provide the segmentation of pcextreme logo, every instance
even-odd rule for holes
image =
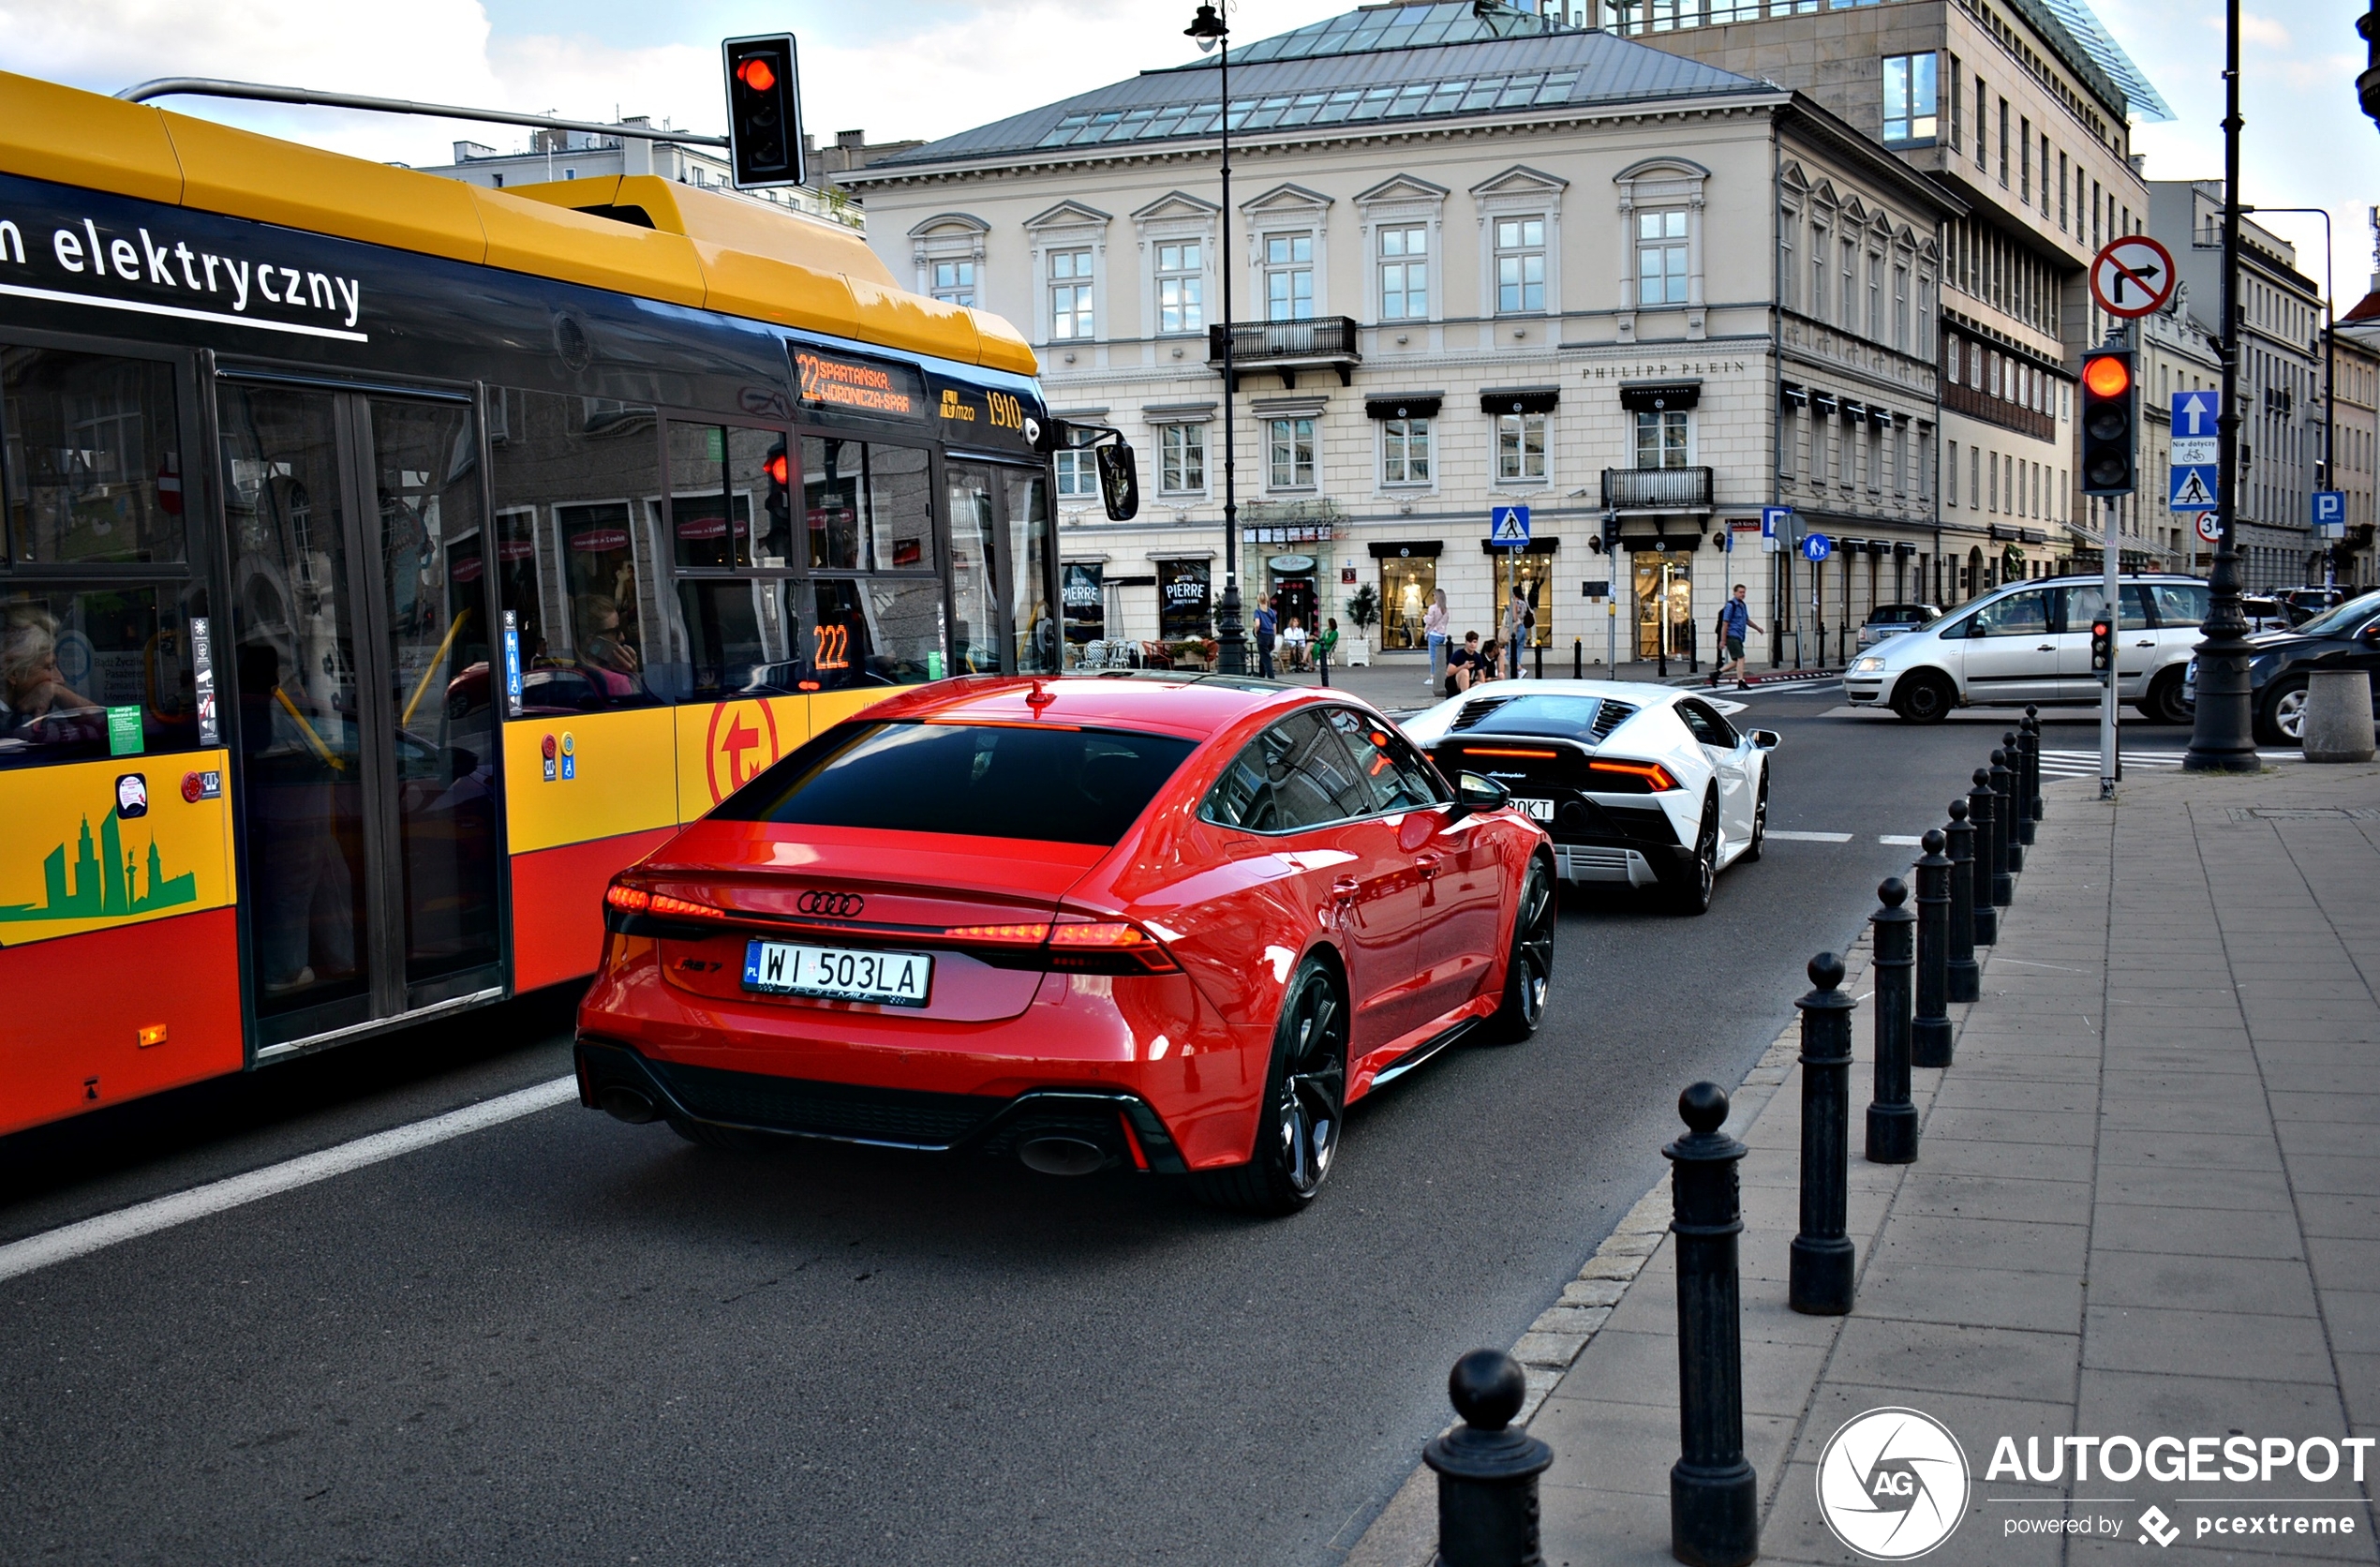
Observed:
[[[1967,1507],[1971,1473],[1962,1448],[1947,1427],[1919,1410],[1889,1407],[1867,1410],[1844,1425],[1828,1442],[1820,1457],[1816,1485],[1821,1513],[1832,1532],[1856,1554],[1877,1560],[1903,1561],[1929,1553],[1955,1531]]]

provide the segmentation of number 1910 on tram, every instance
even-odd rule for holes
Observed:
[[[586,975],[600,957],[602,891],[611,876],[811,734],[900,686],[962,673],[1053,669],[1058,657],[1049,423],[1028,346],[999,318],[902,292],[856,233],[735,197],[636,175],[490,191],[0,73],[0,1133]]]

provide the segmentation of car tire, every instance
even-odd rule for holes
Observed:
[[[1541,1022],[1550,991],[1554,934],[1559,904],[1558,886],[1549,862],[1541,856],[1532,859],[1516,903],[1502,1004],[1489,1021],[1489,1033],[1497,1042],[1517,1043],[1531,1037]]]
[[[1216,1207],[1260,1216],[1287,1216],[1300,1212],[1315,1199],[1334,1162],[1343,1124],[1349,1013],[1344,987],[1330,963],[1311,956],[1298,968],[1287,989],[1275,1032],[1252,1158],[1246,1164],[1194,1173],[1193,1189],[1201,1200]]]
[[[1750,841],[1742,858],[1748,863],[1760,861],[1763,854],[1769,807],[1769,782],[1764,765],[1756,799],[1755,813]]]
[[[1920,669],[1904,676],[1896,689],[1892,703],[1894,710],[1904,722],[1921,724],[1938,724],[1943,721],[1957,700],[1956,688],[1943,674],[1930,669]]]
[[[2163,673],[2153,679],[2136,709],[2148,723],[2179,725],[2193,722],[2194,712],[2182,700],[2182,670],[2177,666]]]
[[[2309,683],[2308,676],[2300,674],[2275,680],[2256,704],[2254,724],[2254,739],[2258,744],[2278,747],[2298,746]]]
[[[1671,913],[1684,917],[1699,917],[1709,910],[1716,878],[1718,845],[1718,810],[1717,794],[1707,795],[1692,856],[1678,861],[1664,878],[1665,902]]]

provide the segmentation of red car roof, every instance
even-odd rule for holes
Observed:
[[[1160,673],[1127,676],[966,677],[922,685],[866,710],[866,718],[1078,724],[1164,731],[1201,739],[1222,731],[1247,714],[1262,709],[1285,709],[1320,699],[1324,694],[1313,688],[1285,687],[1190,675],[1169,679]],[[1027,701],[1037,688],[1051,700],[1035,708]]]

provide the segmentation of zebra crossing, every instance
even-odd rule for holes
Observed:
[[[2060,780],[2099,777],[2100,757],[2098,750],[2045,749],[2040,754],[2041,773],[2045,779]],[[2127,769],[2139,768],[2180,769],[2185,754],[2179,751],[2138,751],[2127,749],[2122,754],[2122,763]],[[2268,762],[2298,760],[2301,754],[2295,752],[2257,753],[2260,759]]]

